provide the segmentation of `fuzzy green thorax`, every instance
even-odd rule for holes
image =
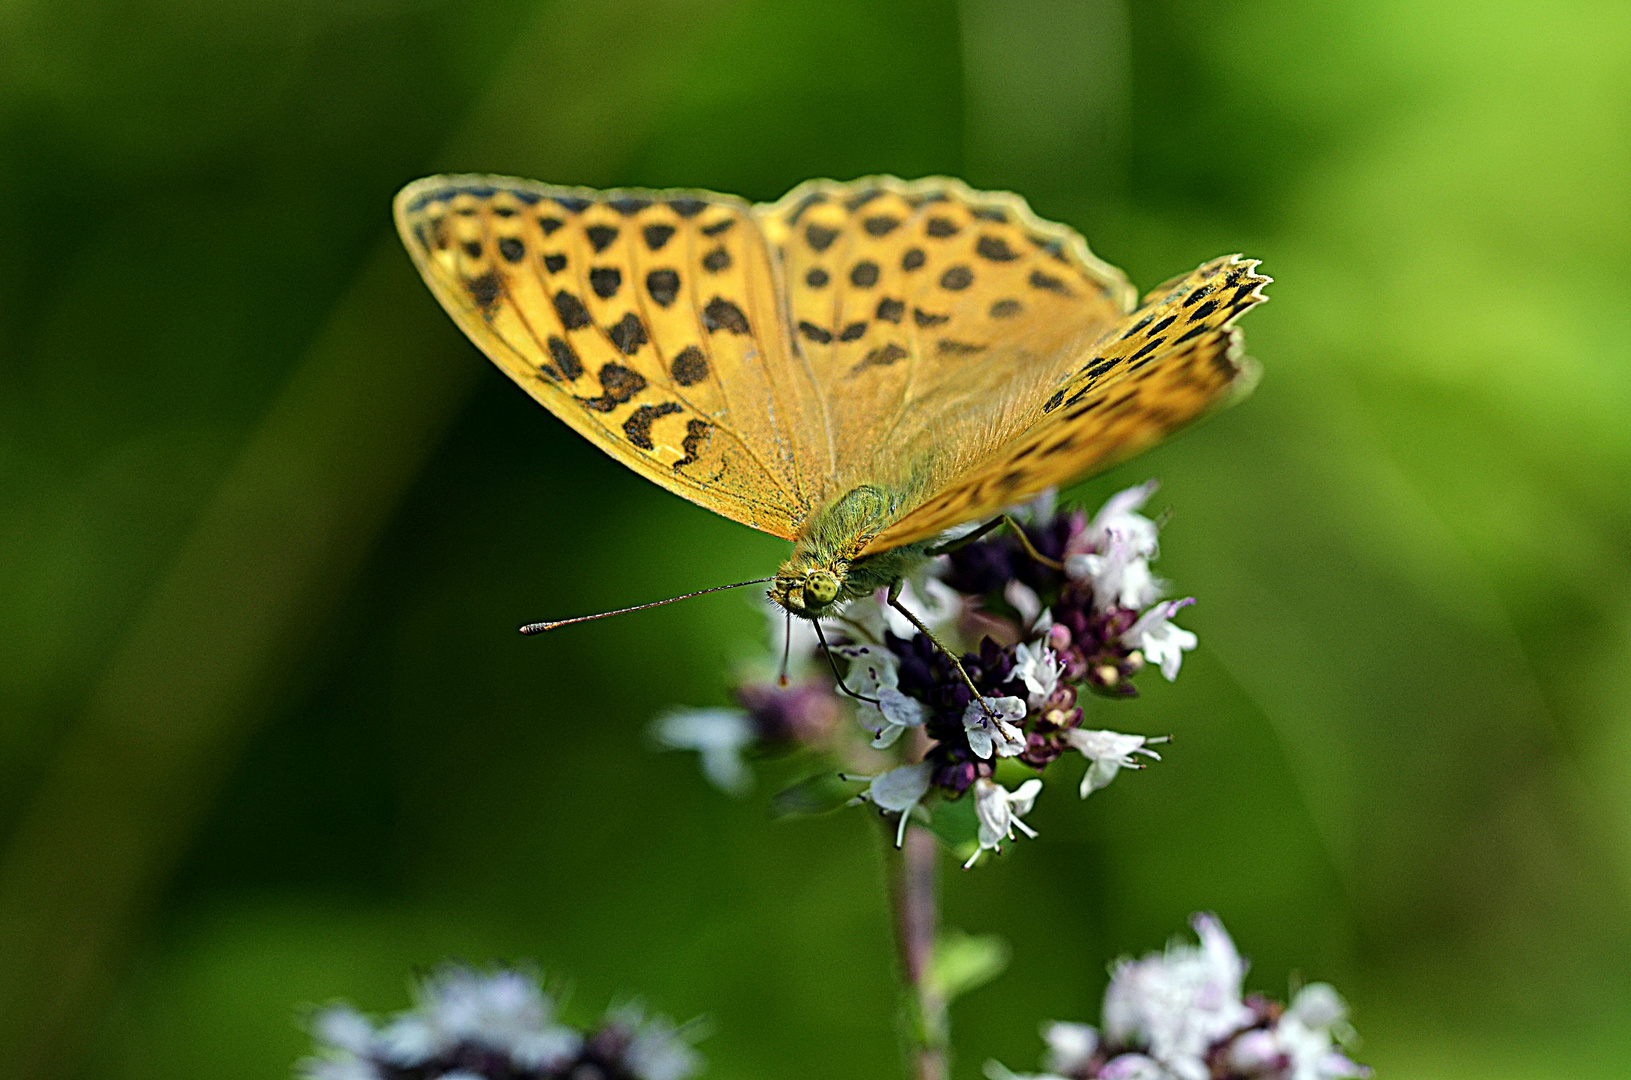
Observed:
[[[833,614],[842,604],[896,584],[927,559],[928,540],[864,556],[859,551],[898,516],[894,500],[879,488],[861,485],[810,518],[790,557],[778,571],[768,597],[797,617],[814,620]]]

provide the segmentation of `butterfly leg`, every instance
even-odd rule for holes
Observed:
[[[1040,553],[1034,546],[1020,524],[1009,515],[1003,514],[988,521],[972,532],[927,550],[926,555],[937,556],[954,552],[980,539],[1001,526],[1007,525],[1030,557],[1035,561],[1056,570],[1063,571],[1063,564]]]
[[[976,701],[981,702],[982,708],[992,720],[998,719],[995,712],[975,685],[957,655],[939,640],[920,618],[900,603],[899,598],[902,582],[898,580],[889,590],[887,599],[890,605],[907,618],[933,645],[937,649],[949,659],[964,682],[973,694]]]
[[[1033,545],[1027,534],[1019,523],[1007,514],[1002,514],[998,520],[1007,525],[1030,557],[1035,561],[1054,570],[1064,571],[1064,563],[1041,554]]]
[[[880,704],[879,699],[863,695],[850,689],[839,672],[834,658],[825,636],[819,620],[812,620],[812,624],[815,628],[817,636],[823,651],[829,661],[838,688],[846,695],[861,701],[876,705]]]

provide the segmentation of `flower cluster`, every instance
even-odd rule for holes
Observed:
[[[1078,790],[1084,798],[1143,757],[1158,761],[1152,739],[1087,726],[1081,694],[1112,698],[1136,695],[1132,677],[1152,665],[1171,681],[1198,639],[1171,621],[1191,600],[1163,600],[1167,585],[1150,570],[1159,553],[1157,523],[1140,513],[1156,488],[1153,481],[1114,495],[1096,515],[1056,508],[1051,493],[1012,513],[1021,529],[941,544],[947,551],[902,585],[900,602],[935,632],[923,633],[882,594],[853,603],[822,625],[835,655],[846,664],[843,688],[819,675],[784,689],[769,681],[745,684],[736,691],[741,709],[681,710],[659,719],[653,733],[664,747],[698,750],[707,776],[723,790],[740,793],[751,781],[742,754],[814,745],[860,765],[869,784],[861,798],[899,817],[897,836],[932,795],[956,801],[972,791],[975,836],[970,863],[1018,833],[1034,835],[1022,820],[1043,786],[1034,778],[1007,789],[996,778],[998,762],[1006,758],[1039,772],[1070,751],[1082,754],[1088,765]],[[898,755],[903,734],[920,732],[909,744],[927,748],[893,768],[867,768],[878,756],[844,752],[832,731],[843,700],[849,702],[872,750]],[[815,633],[802,631],[791,654],[814,661]],[[941,646],[947,639],[979,644],[956,658]]]
[[[1214,916],[1200,915],[1191,920],[1200,940],[1199,946],[1175,941],[1165,952],[1116,963],[1104,1001],[1102,1031],[1085,1024],[1056,1022],[1044,1025],[1044,1073],[1021,1078],[997,1062],[988,1062],[985,1074],[993,1080],[1351,1080],[1370,1076],[1370,1070],[1351,1061],[1339,1047],[1353,1038],[1343,1001],[1328,984],[1303,986],[1287,1007],[1256,995],[1242,997],[1246,965],[1223,927]]]
[[[303,1080],[687,1080],[699,1071],[702,1061],[688,1040],[689,1032],[660,1017],[649,1017],[635,1004],[612,1010],[593,1031],[584,1032],[555,1020],[555,1003],[530,976],[509,969],[485,973],[450,966],[419,985],[414,1008],[378,1025],[348,1005],[320,1010],[312,1027],[319,1055],[301,1064]]]

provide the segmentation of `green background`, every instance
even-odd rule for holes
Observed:
[[[1288,978],[1331,979],[1352,999],[1366,1059],[1386,1078],[1631,1077],[1631,11],[1624,3],[1409,0],[969,0],[957,3],[704,0],[0,0],[0,1066],[15,1077],[281,1078],[306,1044],[295,1009],[341,995],[377,1011],[403,1006],[407,977],[445,957],[530,959],[575,982],[574,1017],[630,992],[677,1016],[710,1015],[716,1080],[897,1076],[890,958],[874,825],[862,811],[781,824],[704,786],[690,758],[649,753],[643,728],[664,704],[720,702],[727,663],[754,650],[761,618],[734,593],[525,641],[514,626],[769,572],[783,546],[645,485],[532,404],[468,345],[417,280],[388,227],[389,198],[404,181],[438,170],[507,172],[565,183],[705,186],[769,200],[808,176],[947,173],[1022,192],[1146,288],[1224,251],[1263,257],[1274,301],[1245,320],[1265,381],[1249,402],[1080,490],[1090,500],[1153,474],[1173,515],[1159,568],[1201,602],[1182,619],[1202,640],[1177,683],[1095,713],[1101,724],[1177,737],[1165,762],[1079,804],[1064,772],[1030,818],[1043,834],[975,873],[946,872],[951,922],[1012,941],[1012,969],[955,1007],[961,1080],[990,1056],[1032,1067],[1041,1018],[1094,1019],[1111,957],[1157,946],[1197,908],[1219,911],[1254,962],[1249,986],[1283,994]]]

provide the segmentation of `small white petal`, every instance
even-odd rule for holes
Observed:
[[[928,793],[932,771],[931,763],[925,761],[910,765],[898,767],[873,778],[865,796],[881,809],[897,812],[907,812]]]
[[[1171,1080],[1170,1076],[1156,1061],[1142,1054],[1131,1053],[1120,1055],[1106,1063],[1098,1073],[1099,1080]]]
[[[1024,734],[1014,723],[1025,719],[1027,702],[1016,697],[999,697],[983,697],[967,705],[963,718],[964,729],[971,749],[980,759],[989,759],[994,752],[999,757],[1013,757],[1025,750]]]
[[[1048,1053],[1043,1066],[1051,1072],[1074,1073],[1084,1068],[1098,1048],[1099,1039],[1097,1030],[1090,1025],[1067,1022],[1051,1022],[1043,1026],[1042,1035],[1048,1046]]]
[[[887,721],[891,724],[903,727],[913,727],[922,725],[928,719],[928,710],[923,703],[893,687],[883,687],[878,692],[880,710]]]
[[[313,1026],[315,1039],[331,1048],[342,1050],[360,1056],[367,1056],[372,1050],[375,1039],[374,1025],[357,1010],[348,1006],[337,1006],[322,1010],[317,1016]]]

